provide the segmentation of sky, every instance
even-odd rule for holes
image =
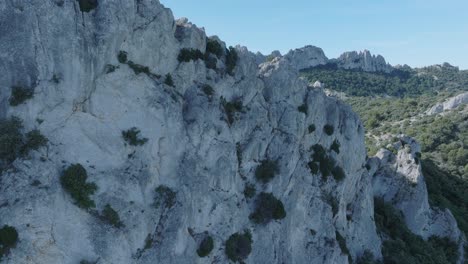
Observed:
[[[415,67],[439,64],[446,62],[464,69],[468,69],[468,0],[292,0],[286,1],[266,0],[160,0],[165,6],[171,8],[176,18],[186,17],[199,27],[204,27],[207,35],[217,35],[229,45],[242,45],[254,52],[259,51],[266,55],[277,49],[283,54],[290,50],[308,45],[318,46],[323,49],[328,58],[334,58],[346,51],[369,49],[373,54],[382,54],[391,65],[406,64]]]

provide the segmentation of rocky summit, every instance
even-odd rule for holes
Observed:
[[[424,179],[417,161],[418,144],[403,136],[397,155],[381,152],[375,158],[367,159],[362,122],[350,107],[299,79],[297,69],[326,62],[323,51],[315,47],[313,52],[297,51],[259,64],[259,56],[242,47],[227,47],[219,38],[206,36],[205,31],[185,19],[174,20],[172,12],[156,0],[9,0],[0,2],[0,112],[2,137],[0,191],[0,225],[13,243],[0,242],[0,258],[3,263],[123,264],[130,263],[352,263],[367,254],[382,259],[382,238],[377,234],[374,213],[374,196],[379,196],[401,209],[410,230],[425,237],[435,234],[448,237],[460,244],[459,264],[463,261],[463,237],[450,211],[433,211],[428,205]],[[354,65],[354,57],[363,57],[365,69],[378,70],[381,64],[367,64],[366,54],[345,56],[344,65]],[[307,60],[299,66],[290,61],[299,58]]]

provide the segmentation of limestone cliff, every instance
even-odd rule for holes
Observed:
[[[379,259],[381,244],[373,220],[373,195],[372,178],[367,169],[363,127],[358,117],[348,106],[316,89],[309,88],[286,59],[277,59],[258,65],[258,57],[243,47],[228,50],[218,37],[207,38],[204,31],[184,19],[174,20],[172,12],[155,0],[8,0],[0,2],[0,118],[15,116],[23,121],[24,131],[38,129],[48,140],[47,146],[17,158],[2,173],[0,180],[0,225],[9,225],[18,229],[19,241],[2,260],[8,263],[79,263],[85,261],[102,264],[129,263],[227,263],[226,242],[231,235],[248,231],[251,235],[251,253],[243,258],[246,263],[346,263],[368,251]],[[96,207],[86,210],[78,207],[59,179],[71,164],[81,164],[87,173],[88,181],[96,184],[98,190],[91,196]],[[271,193],[284,205],[285,216],[258,222],[252,216],[262,192]],[[33,93],[32,98],[15,105],[10,103],[13,87],[22,87]],[[119,226],[108,225],[101,216],[108,204],[119,214]],[[207,257],[199,257],[197,250],[207,236],[212,237],[214,248]],[[138,144],[128,144],[122,135],[133,127],[140,131]],[[263,180],[256,174],[266,164],[272,164],[274,178]],[[160,204],[161,194],[166,200]]]

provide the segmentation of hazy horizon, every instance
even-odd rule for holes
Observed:
[[[462,69],[468,69],[468,16],[464,15],[468,7],[468,1],[456,0],[441,2],[433,0],[400,0],[384,3],[379,3],[370,0],[346,1],[331,1],[316,3],[304,0],[298,0],[293,3],[281,1],[273,2],[264,0],[250,1],[243,0],[224,2],[212,0],[195,1],[181,0],[160,0],[164,5],[172,10],[176,18],[186,17],[199,27],[204,27],[208,35],[217,35],[229,45],[240,45],[248,47],[250,51],[268,54],[277,49],[283,54],[290,50],[312,44],[323,49],[327,57],[334,58],[347,51],[361,51],[367,49],[373,54],[380,54],[392,65],[407,64],[414,68],[447,62]]]

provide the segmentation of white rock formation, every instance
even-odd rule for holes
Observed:
[[[10,225],[18,229],[20,241],[3,260],[7,263],[76,264],[85,259],[99,264],[142,263],[226,263],[225,242],[231,234],[249,229],[253,238],[252,251],[245,263],[348,263],[348,258],[341,250],[336,240],[336,231],[344,237],[354,260],[367,249],[380,258],[381,243],[373,221],[373,188],[365,163],[364,129],[358,117],[348,106],[316,89],[310,89],[286,60],[278,59],[258,65],[256,56],[243,47],[237,47],[238,60],[231,76],[226,71],[226,55],[217,60],[216,69],[208,69],[203,60],[179,62],[177,58],[182,48],[205,51],[206,39],[204,31],[182,19],[175,21],[171,12],[156,0],[100,0],[97,9],[81,13],[78,1],[44,0],[0,1],[0,118],[16,116],[22,119],[26,131],[36,128],[50,140],[48,146],[16,160],[0,177],[0,225]],[[79,209],[58,181],[64,169],[74,163],[81,163],[88,171],[88,180],[97,184],[99,190],[92,196],[98,213],[108,203],[117,211],[124,225],[121,229],[108,226],[94,213]],[[286,218],[263,225],[254,224],[249,218],[255,202],[244,197],[244,186],[249,182],[255,184],[257,191],[271,192],[284,203]],[[307,166],[313,144],[320,144],[328,150],[335,139],[341,143],[341,153],[328,152],[347,175],[341,183],[312,174]],[[255,168],[265,159],[278,160],[279,174],[265,185],[255,180]],[[154,206],[155,188],[165,184],[176,193],[176,204],[170,208]],[[34,88],[34,97],[19,106],[9,106],[8,101],[13,85]],[[122,138],[122,131],[136,126],[148,141],[142,146],[128,146]],[[199,258],[196,252],[203,232],[207,232],[214,238],[214,249],[208,257]],[[243,111],[232,113],[232,125],[221,100],[241,102]],[[117,57],[120,51],[126,51],[129,63],[119,63]],[[334,126],[334,133],[328,136],[322,129],[327,124]],[[171,74],[175,87],[165,84],[165,74]],[[332,200],[337,201],[337,213],[332,212]],[[318,128],[309,134],[308,127],[312,123]],[[297,110],[305,104],[307,114]]]
[[[362,52],[355,52],[357,51],[347,52],[343,53],[340,57],[330,62],[337,63],[338,68],[349,69],[357,69],[362,70],[368,72],[383,72],[390,73],[393,69],[391,65],[390,66],[380,54],[376,56],[371,54],[367,49]]]
[[[466,92],[450,98],[441,103],[438,103],[429,109],[426,113],[428,115],[432,115],[442,113],[442,112],[452,110],[462,105],[468,104],[468,92]]]
[[[325,55],[322,49],[311,45],[301,48],[289,51],[283,58],[289,61],[292,67],[297,70],[300,70],[316,66],[325,64],[328,62],[328,58]]]

